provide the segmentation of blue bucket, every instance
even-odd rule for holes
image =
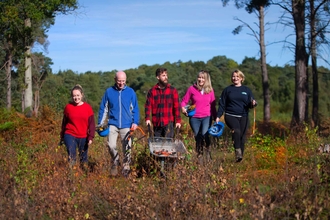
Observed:
[[[107,128],[101,131],[99,130],[97,131],[99,135],[99,136],[104,137],[108,136],[109,132],[109,127],[107,127]]]
[[[222,122],[220,122],[216,123],[216,121],[213,125],[213,126],[210,127],[208,131],[209,134],[215,137],[220,137],[222,134],[224,130],[225,124]]]

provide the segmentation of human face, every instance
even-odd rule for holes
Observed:
[[[204,73],[203,75],[203,73],[199,73],[198,75],[197,82],[200,87],[203,87],[205,83]]]
[[[231,79],[232,83],[236,86],[241,86],[242,84],[242,79],[243,81],[242,77],[240,77],[238,73],[234,72],[233,73]]]
[[[121,90],[125,87],[126,83],[126,75],[124,74],[119,74],[115,77],[115,81],[117,86],[119,90]]]
[[[74,104],[79,105],[81,105],[83,103],[82,100],[82,94],[80,90],[73,90],[72,93],[72,99],[74,103]]]
[[[166,86],[168,82],[168,76],[166,71],[165,71],[158,76],[157,77],[158,80],[160,85],[162,86]]]

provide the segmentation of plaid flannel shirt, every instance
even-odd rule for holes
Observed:
[[[150,120],[150,113],[152,116],[152,122],[153,126],[158,127],[162,127],[167,125],[171,122],[176,123],[181,123],[180,109],[179,100],[179,96],[177,91],[174,87],[169,84],[163,89],[159,88],[158,84],[157,84],[149,90],[147,95],[147,99],[145,105],[145,120]]]

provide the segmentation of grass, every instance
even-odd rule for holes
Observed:
[[[110,157],[105,145],[105,139],[97,136],[89,150],[89,172],[85,173],[77,166],[70,170],[67,161],[66,147],[58,146],[60,119],[46,108],[43,119],[28,119],[17,117],[17,113],[8,112],[1,114],[0,125],[8,121],[14,122],[9,129],[1,132],[0,169],[0,219],[327,219],[330,214],[330,177],[329,154],[318,153],[317,149],[323,139],[317,136],[317,130],[307,129],[301,133],[292,135],[280,128],[286,127],[276,123],[271,124],[272,129],[267,134],[261,130],[264,126],[259,125],[260,130],[248,138],[244,160],[240,163],[234,163],[234,155],[228,131],[219,139],[212,139],[212,161],[200,164],[194,152],[194,141],[188,128],[180,132],[180,138],[190,152],[185,159],[178,162],[176,166],[166,172],[166,178],[162,178],[159,173],[159,165],[149,156],[147,138],[142,138],[141,133],[136,132],[132,151],[133,159],[132,166],[133,172],[129,178],[110,176]]]

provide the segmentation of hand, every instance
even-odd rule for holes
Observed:
[[[131,127],[131,130],[135,130],[138,126],[138,125],[133,123]]]
[[[182,110],[182,112],[186,117],[188,115],[187,110],[185,107],[182,107],[181,112]]]
[[[220,118],[218,116],[215,121],[216,121],[217,124],[220,120]]]
[[[151,126],[151,124],[150,120],[146,120],[146,125],[149,126],[147,125]]]
[[[255,107],[257,106],[257,101],[256,100],[252,100],[252,106]]]
[[[257,101],[251,98],[250,106],[251,104],[250,108],[252,108],[256,107],[258,103],[257,102]]]
[[[65,144],[63,139],[61,139],[58,145],[61,146]]]
[[[176,128],[181,128],[181,124],[180,123],[176,123]]]
[[[91,145],[92,144],[92,140],[89,140],[88,143],[88,145]]]

